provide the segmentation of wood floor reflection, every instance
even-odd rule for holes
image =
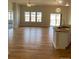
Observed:
[[[64,52],[66,51],[62,52],[63,51],[57,51],[54,49],[52,41],[53,41],[53,28],[48,28],[34,27],[23,27],[21,28],[16,29],[18,30],[9,29],[9,43],[8,44],[9,48],[8,46],[9,50],[9,59],[60,59],[60,55],[61,57],[62,55],[68,57],[66,56],[70,56],[69,51]]]

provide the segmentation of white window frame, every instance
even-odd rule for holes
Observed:
[[[25,12],[24,17],[25,15],[25,22],[30,22],[30,12]],[[26,15],[26,13],[27,13],[27,14]]]
[[[61,25],[60,20],[61,22],[61,14],[59,13],[51,13],[50,16],[50,26],[60,26]]]
[[[42,22],[42,12],[31,12],[27,11],[27,12],[26,11],[24,15],[25,17],[25,22],[38,22],[36,23],[41,22]],[[27,16],[26,12],[27,13],[29,14]],[[34,13],[34,15],[31,14]],[[40,15],[37,14],[41,13],[40,14]],[[27,19],[29,20],[26,20]]]
[[[42,12],[38,12],[37,13],[37,22],[42,22]],[[39,15],[38,16],[39,13],[41,14]]]
[[[36,22],[36,12],[31,12],[31,22]]]
[[[8,11],[8,20],[13,20],[13,11]]]

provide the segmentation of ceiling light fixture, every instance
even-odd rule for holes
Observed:
[[[61,0],[56,0],[57,3],[62,4],[64,2]]]
[[[65,6],[69,6],[69,3],[66,3]]]
[[[61,8],[56,8],[56,12],[59,12],[57,13],[61,12]]]
[[[27,7],[31,7],[32,6],[30,2],[30,0],[28,0],[27,3]]]
[[[31,4],[27,3],[27,6],[30,7],[31,7]]]
[[[59,0],[58,3],[62,4],[64,2],[61,0]]]

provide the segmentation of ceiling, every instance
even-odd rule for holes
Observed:
[[[36,5],[58,5],[65,6],[67,2],[70,6],[70,4],[71,0],[30,0],[30,3]],[[27,4],[28,0],[7,0],[9,1],[20,4]]]

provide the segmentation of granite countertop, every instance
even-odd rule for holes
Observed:
[[[70,30],[67,28],[63,28],[59,29],[56,29],[56,32],[68,32]]]
[[[71,29],[68,27],[55,27],[55,31],[58,32],[69,32]]]

